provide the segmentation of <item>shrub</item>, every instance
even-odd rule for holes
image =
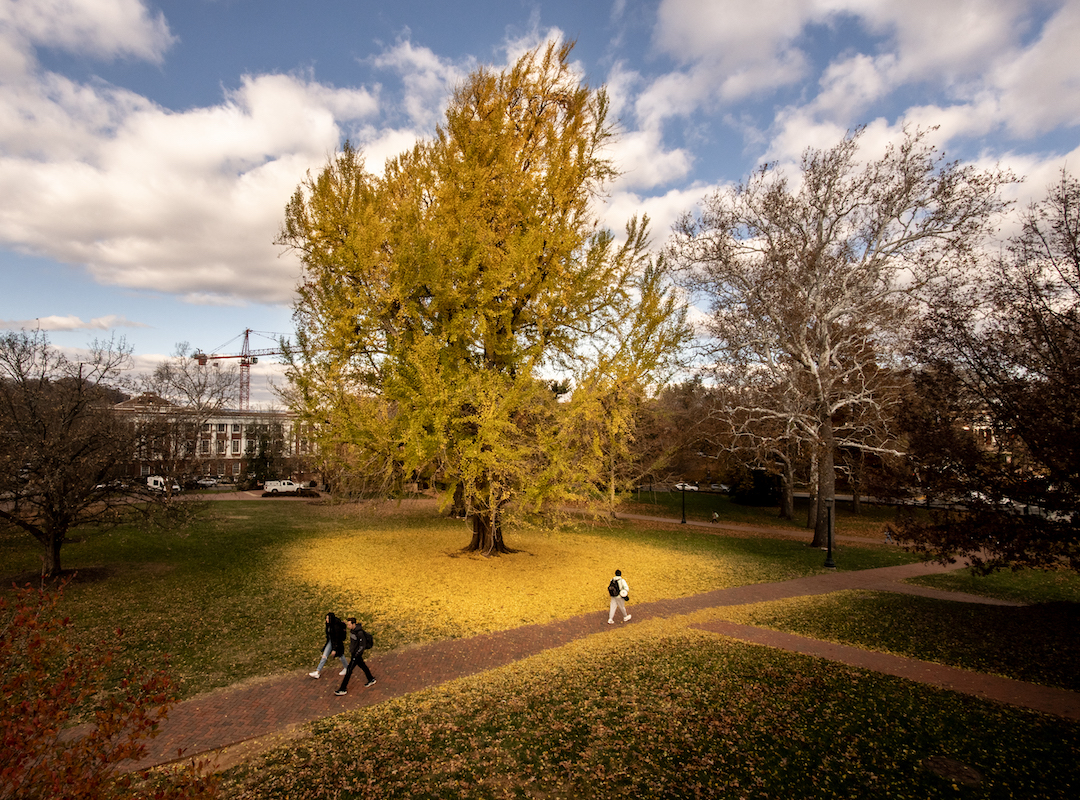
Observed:
[[[114,652],[88,652],[69,642],[70,620],[59,615],[58,604],[63,588],[54,592],[29,588],[15,589],[14,600],[0,598],[0,800],[88,800],[156,798],[163,800],[206,800],[217,797],[217,777],[199,774],[198,768],[172,770],[157,774],[122,771],[122,762],[140,759],[146,752],[145,741],[154,736],[173,699],[173,682],[164,672],[131,667],[110,687],[105,678],[113,664]],[[81,718],[90,720],[82,725],[72,725]]]

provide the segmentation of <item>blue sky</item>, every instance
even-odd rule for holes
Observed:
[[[607,86],[621,133],[611,152],[622,172],[597,212],[617,232],[634,212],[650,214],[656,246],[662,245],[673,220],[712,190],[739,180],[763,160],[793,163],[807,146],[828,147],[852,127],[865,124],[868,153],[897,137],[902,125],[939,126],[934,140],[948,156],[991,166],[1000,162],[1028,179],[1010,192],[1021,203],[1040,195],[1064,163],[1080,173],[1080,0],[702,0],[533,2],[492,0],[462,2],[330,0],[0,0],[0,327],[43,328],[60,347],[79,348],[115,332],[133,346],[137,371],[149,369],[182,342],[207,351],[239,352],[242,330],[288,334],[299,262],[273,244],[287,199],[307,170],[318,170],[346,137],[364,149],[371,169],[433,132],[450,91],[478,65],[502,66],[527,49],[550,39],[575,39],[574,60],[587,83]],[[265,358],[252,372],[252,403],[273,404],[266,382],[280,371]],[[251,347],[272,347],[267,336],[254,336]]]

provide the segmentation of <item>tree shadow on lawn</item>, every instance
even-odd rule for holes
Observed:
[[[75,585],[88,585],[100,583],[109,579],[142,574],[150,576],[159,576],[175,570],[175,565],[150,562],[152,563],[117,564],[98,566],[87,566],[62,570],[60,574],[51,578],[44,578],[40,572],[29,571],[8,576],[0,577],[0,591],[9,592],[12,586],[18,587],[31,586],[54,590],[62,586]]]

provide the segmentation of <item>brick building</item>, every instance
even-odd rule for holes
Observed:
[[[121,469],[123,478],[143,478],[153,475],[166,476],[180,481],[211,477],[228,482],[242,482],[259,465],[260,471],[270,470],[272,478],[290,478],[297,482],[319,480],[313,472],[313,441],[294,413],[288,411],[220,409],[205,411],[175,405],[154,394],[145,393],[117,404],[114,408],[117,413],[129,416],[138,429],[138,442],[132,460]]]

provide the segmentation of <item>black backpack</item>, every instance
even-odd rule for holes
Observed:
[[[609,583],[608,590],[609,596],[614,597],[618,596],[620,593],[620,586],[617,578],[612,578]]]
[[[364,645],[365,649],[372,649],[374,642],[373,635],[365,629],[362,629],[362,633],[364,638]]]

